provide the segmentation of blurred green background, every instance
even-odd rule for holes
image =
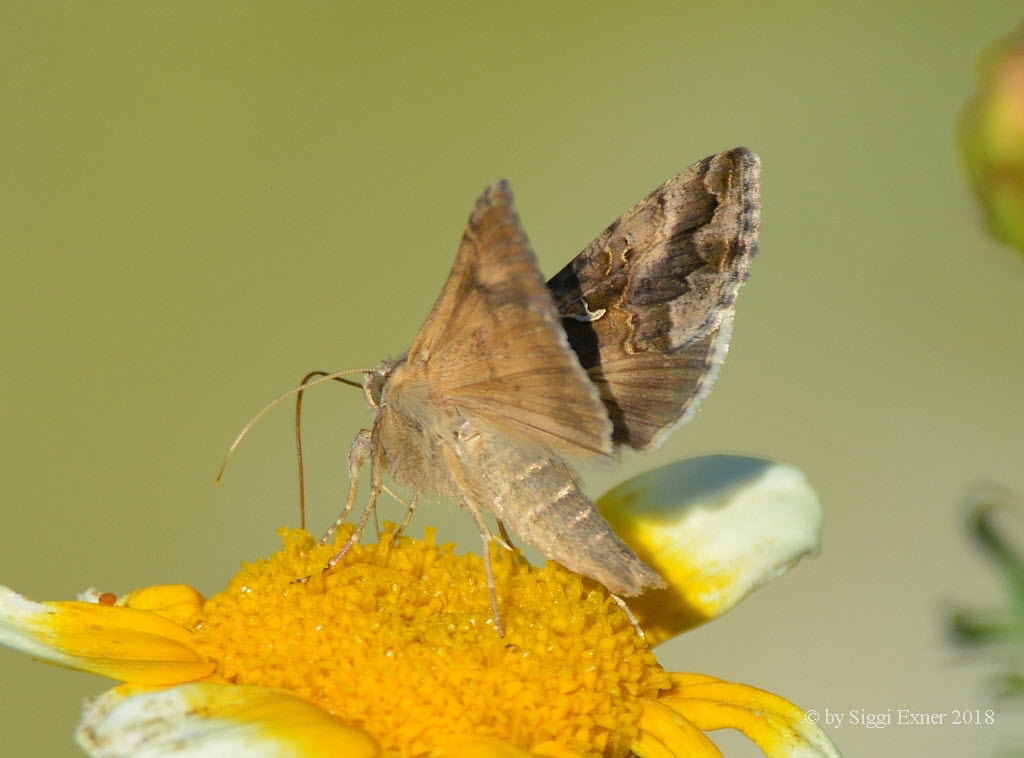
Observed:
[[[964,536],[959,505],[971,483],[990,479],[1023,490],[1024,266],[1017,255],[985,237],[958,165],[953,139],[956,117],[974,89],[974,64],[985,47],[1024,20],[1017,2],[923,2],[649,3],[3,3],[0,7],[0,204],[3,218],[0,328],[4,515],[0,532],[0,581],[36,599],[64,599],[89,586],[119,592],[150,583],[186,582],[215,593],[238,566],[274,550],[278,525],[298,523],[289,408],[276,410],[245,441],[223,485],[212,484],[226,447],[248,417],[311,370],[368,366],[406,349],[440,289],[473,201],[486,183],[507,176],[543,269],[552,274],[625,209],[676,171],[711,153],[743,143],[763,157],[762,251],[740,300],[730,360],[700,415],[655,454],[625,456],[618,469],[586,472],[593,495],[625,477],[685,457],[720,451],[774,457],[803,467],[827,508],[823,552],[719,620],[660,648],[664,665],[755,684],[822,712],[997,708],[996,726],[850,727],[829,732],[844,754],[984,756],[1022,731],[1019,714],[986,698],[982,670],[945,641],[943,620],[953,605],[998,605],[1000,588]],[[1,651],[0,724],[4,756],[70,756],[80,700],[109,684]],[[332,385],[308,396],[308,474],[313,528],[324,529],[340,508],[347,443],[367,418],[360,393]],[[431,522],[467,550],[480,549],[469,517],[446,506],[419,511],[412,533]],[[725,738],[732,755],[754,755],[739,739]]]

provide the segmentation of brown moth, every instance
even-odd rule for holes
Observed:
[[[371,429],[359,433],[350,452],[352,487],[340,524],[353,506],[359,469],[368,460],[372,485],[363,525],[383,485],[383,470],[412,494],[448,498],[469,509],[488,547],[492,537],[484,517],[491,516],[545,556],[603,584],[612,594],[631,597],[665,582],[615,535],[584,492],[569,461],[609,460],[621,445],[645,451],[658,445],[673,428],[691,418],[714,381],[728,347],[736,295],[755,253],[759,219],[758,157],[743,147],[711,156],[676,175],[621,217],[546,284],[518,219],[507,181],[487,187],[473,210],[447,282],[407,354],[364,374],[364,393],[374,415]],[[496,625],[501,630],[489,560],[485,558]],[[334,566],[359,536],[361,528],[330,564]]]

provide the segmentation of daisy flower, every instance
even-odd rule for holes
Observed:
[[[821,518],[818,500],[796,468],[751,459],[713,456],[667,467],[621,484],[597,502],[614,526],[670,584],[629,602],[643,635],[603,587],[554,563],[534,568],[517,554],[495,546],[491,556],[506,635],[496,634],[480,555],[460,555],[428,528],[422,540],[398,536],[388,524],[376,543],[356,546],[335,569],[321,571],[335,550],[299,530],[282,530],[283,549],[268,558],[244,566],[223,591],[206,600],[190,587],[175,585],[141,588],[122,597],[90,591],[74,602],[33,602],[7,589],[0,590],[0,642],[44,661],[109,677],[123,683],[87,703],[75,736],[80,746],[93,757],[396,758],[459,756],[463,758],[628,758],[687,758],[722,756],[705,732],[726,728],[738,729],[771,757],[838,757],[832,743],[794,704],[766,691],[700,674],[666,672],[650,647],[730,609],[740,598],[817,549]]]

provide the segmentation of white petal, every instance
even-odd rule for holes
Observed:
[[[47,627],[50,619],[56,612],[49,606],[28,599],[6,587],[0,586],[0,644],[27,654],[33,657],[64,665],[72,665],[72,661],[61,650],[46,642],[44,631]]]
[[[203,678],[212,672],[215,665],[204,660],[194,648],[190,631],[160,615],[141,610],[78,601],[39,603],[30,600],[0,585],[0,643],[43,661],[98,674],[123,681],[152,684],[171,684]]]
[[[346,726],[318,707],[289,693],[273,689],[209,683],[195,683],[159,690],[134,686],[121,686],[87,703],[76,736],[79,746],[94,758],[319,758],[342,756],[349,758],[371,758],[380,754],[376,741],[363,731]]]
[[[670,590],[660,592],[676,593],[678,602],[689,607],[691,619],[679,623],[690,626],[724,613],[753,590],[786,571],[803,556],[818,552],[823,513],[817,496],[798,468],[770,461],[736,456],[709,456],[676,463],[631,479],[602,496],[596,504],[622,536],[669,582]],[[666,603],[664,595],[657,602]]]

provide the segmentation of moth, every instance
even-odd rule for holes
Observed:
[[[359,432],[349,453],[351,488],[345,510],[330,534],[347,516],[355,500],[357,476],[364,463],[369,465],[371,493],[357,532],[327,567],[335,565],[357,538],[382,489],[385,471],[416,500],[421,496],[451,499],[471,512],[489,553],[488,515],[548,558],[599,582],[616,596],[634,596],[665,582],[618,538],[582,490],[574,462],[611,460],[622,446],[644,451],[657,447],[674,428],[690,419],[711,388],[728,349],[736,296],[756,252],[760,210],[758,157],[741,147],[706,158],[668,180],[619,218],[546,284],[515,210],[508,182],[500,181],[487,188],[475,204],[447,282],[407,353],[364,373],[363,392],[374,417],[370,429]],[[489,559],[485,557],[495,622],[500,623]]]

